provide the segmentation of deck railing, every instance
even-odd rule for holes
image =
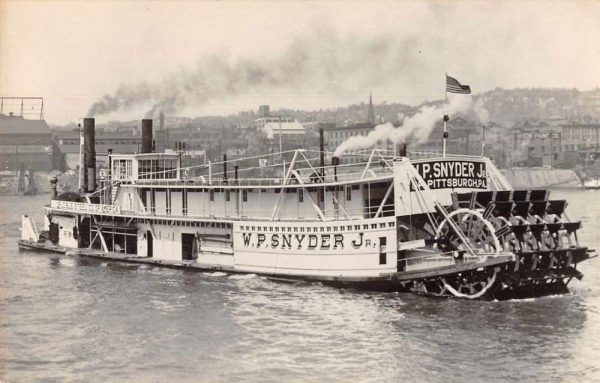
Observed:
[[[124,209],[117,205],[89,204],[87,203],[53,200],[52,199],[50,207],[53,209],[69,211],[76,213],[99,214],[132,216],[156,219],[179,219],[190,220],[197,219],[252,220],[271,221],[272,209],[243,209],[238,213],[235,208],[229,209],[205,209],[204,211],[185,214],[179,212],[172,214],[168,214],[166,212],[157,212],[135,211]],[[372,218],[376,216],[379,206],[370,206],[372,207],[350,208],[344,210],[332,208],[321,210],[326,220],[356,220]],[[274,220],[314,221],[319,219],[317,212],[313,210],[306,210],[297,215],[296,212],[276,216]],[[379,213],[379,217],[394,216],[394,204],[385,204]]]

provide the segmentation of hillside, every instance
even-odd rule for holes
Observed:
[[[589,91],[580,91],[576,89],[552,88],[527,88],[507,89],[497,88],[492,90],[473,95],[475,103],[480,102],[489,114],[489,119],[506,127],[511,127],[523,119],[564,119],[573,122],[591,123],[600,121],[600,88]],[[361,103],[342,107],[308,111],[292,109],[273,110],[273,114],[279,114],[292,116],[302,122],[336,122],[340,124],[365,122],[367,118],[367,111],[368,107],[366,103]],[[256,109],[226,116],[204,116],[193,118],[167,116],[166,126],[170,128],[197,126],[213,127],[232,126],[250,126],[258,116]],[[413,114],[422,106],[438,104],[443,100],[436,100],[423,103],[417,107],[398,103],[374,103],[375,115],[382,121],[391,122],[397,122],[402,120],[404,116]],[[136,126],[138,121],[120,122],[113,121],[97,126],[111,129],[125,125]],[[74,123],[66,126],[53,126],[54,129],[72,129],[77,127]],[[466,114],[467,118],[475,118]]]

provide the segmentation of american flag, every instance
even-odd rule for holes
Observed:
[[[469,85],[462,85],[454,78],[447,75],[446,76],[446,91],[451,93],[466,94],[470,94],[471,90]]]

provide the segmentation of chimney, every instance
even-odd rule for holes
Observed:
[[[227,156],[225,153],[223,156],[223,178],[225,182],[226,184],[227,182],[227,176],[228,178],[227,169]]]
[[[153,145],[152,119],[142,119],[141,144],[141,149],[140,153],[144,154],[145,153],[151,153]]]
[[[396,157],[406,157],[407,155],[407,144],[405,143],[398,143],[396,147]]]
[[[85,186],[84,191],[90,193],[96,191],[96,163],[95,140],[95,118],[84,118],[83,122],[84,124],[84,153],[85,163],[84,167],[85,173]]]
[[[334,168],[334,179],[336,183],[337,181],[337,168],[340,162],[340,158],[337,156],[333,156],[332,159],[332,164]]]
[[[324,157],[324,130],[323,128],[319,128],[319,135],[320,155],[320,167],[321,177],[324,177],[324,168],[325,164]]]

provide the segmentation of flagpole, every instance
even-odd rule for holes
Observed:
[[[481,157],[485,156],[484,155],[485,137],[485,132],[486,126],[484,125],[482,125],[482,134],[481,151]]]
[[[448,135],[447,131],[447,127],[448,115],[444,115],[443,120],[443,154],[442,152],[444,159],[446,156],[446,142]],[[447,77],[448,79],[447,72],[445,74],[444,86],[445,88],[445,103],[446,105],[448,101],[447,96]]]
[[[445,74],[444,84],[445,94],[445,103],[447,104],[448,101],[447,96],[447,71]]]

